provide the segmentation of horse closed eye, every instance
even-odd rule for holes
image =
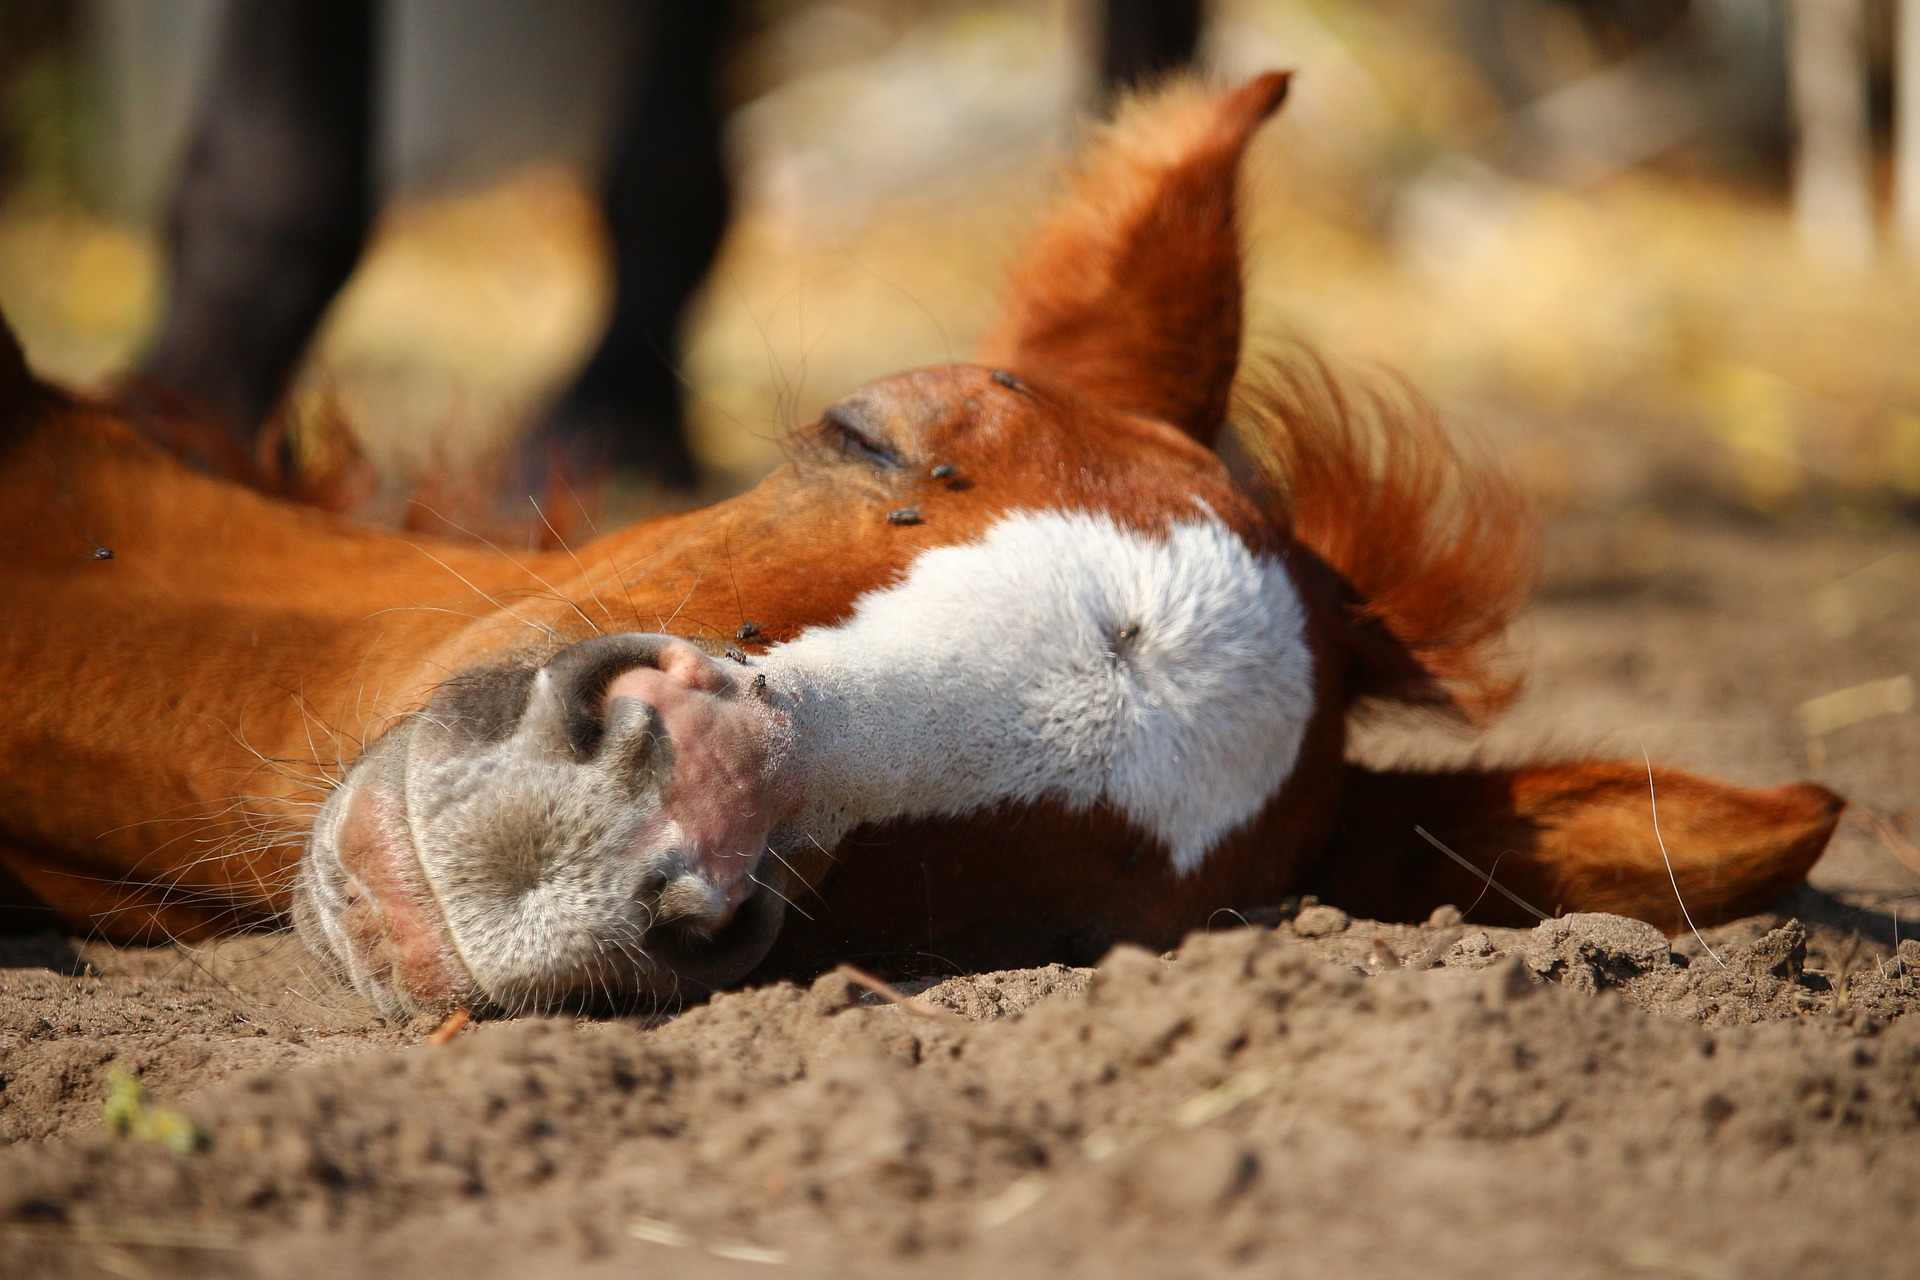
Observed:
[[[868,430],[853,410],[837,405],[824,413],[820,425],[824,439],[836,446],[842,456],[858,460],[879,468],[894,469],[902,465],[900,456]]]

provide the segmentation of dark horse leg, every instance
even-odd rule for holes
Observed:
[[[1189,65],[1194,57],[1201,26],[1201,0],[1108,0],[1103,16],[1100,51],[1102,84],[1108,98],[1127,88]]]
[[[199,405],[245,449],[275,407],[321,315],[359,258],[370,220],[371,105],[374,53],[374,0],[232,0],[211,80],[167,221],[173,281],[160,334],[142,372]]]
[[[694,485],[694,466],[682,434],[684,395],[677,371],[676,334],[688,301],[712,265],[729,213],[729,185],[722,158],[722,109],[716,94],[716,71],[727,30],[730,5],[652,0],[637,5],[642,21],[639,58],[629,77],[616,148],[605,189],[605,208],[611,234],[616,287],[613,313],[602,341],[546,429],[532,443],[534,468],[557,463],[572,471],[610,469],[639,474],[670,488],[685,489]]]
[[[687,301],[712,265],[728,215],[729,191],[721,155],[722,114],[713,85],[728,26],[726,5],[655,0],[647,4],[642,59],[634,74],[605,201],[613,239],[617,287],[614,313],[603,341],[540,442],[572,469],[612,468],[639,473],[672,487],[691,487],[695,472],[681,432],[686,396],[675,367],[675,334]],[[1108,0],[1103,29],[1102,74],[1109,91],[1190,63],[1199,34],[1200,0]]]

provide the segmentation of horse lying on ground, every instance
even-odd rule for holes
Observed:
[[[1496,858],[1501,886],[1548,910],[1617,910],[1672,929],[1756,910],[1799,881],[1829,840],[1841,802],[1812,784],[1748,791],[1630,761],[1424,774],[1369,772],[1344,760],[1347,719],[1368,704],[1417,705],[1478,722],[1512,694],[1496,658],[1531,574],[1528,518],[1505,483],[1463,466],[1430,420],[1381,398],[1355,403],[1313,366],[1243,373],[1235,176],[1248,138],[1284,97],[1285,77],[1271,74],[1225,94],[1183,85],[1133,104],[1104,134],[1022,261],[981,365],[926,368],[866,385],[799,434],[791,463],[736,500],[620,530],[570,551],[527,554],[374,532],[185,470],[118,417],[32,380],[10,335],[0,342],[0,578],[9,606],[0,710],[0,898],[24,922],[179,938],[293,918],[316,949],[388,1012],[463,1003],[512,1011],[724,983],[853,958],[927,952],[962,965],[1089,959],[1120,938],[1163,947],[1219,912],[1310,889],[1359,912],[1404,919],[1475,897],[1489,922],[1512,909],[1481,889]],[[1416,826],[1444,842],[1479,873],[1428,848]]]

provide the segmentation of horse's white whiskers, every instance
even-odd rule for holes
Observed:
[[[592,584],[591,575],[577,555],[556,530],[537,500],[529,495],[528,500],[543,523],[558,545],[573,561],[581,576],[581,583],[611,625],[617,630],[619,625],[613,614],[599,597]],[[596,626],[596,634],[605,634]]]
[[[541,633],[551,639],[553,635],[552,628],[527,619],[498,599],[479,587],[440,558],[416,543],[408,542],[406,544],[445,571],[499,611],[513,618],[527,628]]]
[[[752,873],[748,873],[748,879],[756,885],[772,893],[788,906],[810,921],[814,919],[812,915],[800,907],[787,895],[769,881],[763,880]]]
[[[1413,830],[1424,840],[1449,858],[1484,882],[1483,883],[1532,915],[1538,920],[1545,921],[1550,918],[1547,914],[1495,881],[1490,872],[1484,871],[1435,837],[1422,826],[1416,825]]]
[[[562,593],[542,576],[514,555],[484,536],[441,516],[429,507],[428,511],[457,531],[480,542],[507,560],[542,587],[555,599],[567,605],[595,635],[605,634],[601,628],[569,597]]]

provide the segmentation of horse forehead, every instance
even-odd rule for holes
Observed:
[[[1246,501],[1217,454],[1170,423],[1090,401],[1065,388],[1005,370],[969,365],[944,365],[911,370],[869,383],[855,395],[915,432],[919,442],[947,460],[979,469],[965,477],[955,505],[995,514],[1009,510],[1051,508],[1103,513],[1127,527],[1155,531],[1204,509],[1259,549],[1271,542],[1265,524]]]

